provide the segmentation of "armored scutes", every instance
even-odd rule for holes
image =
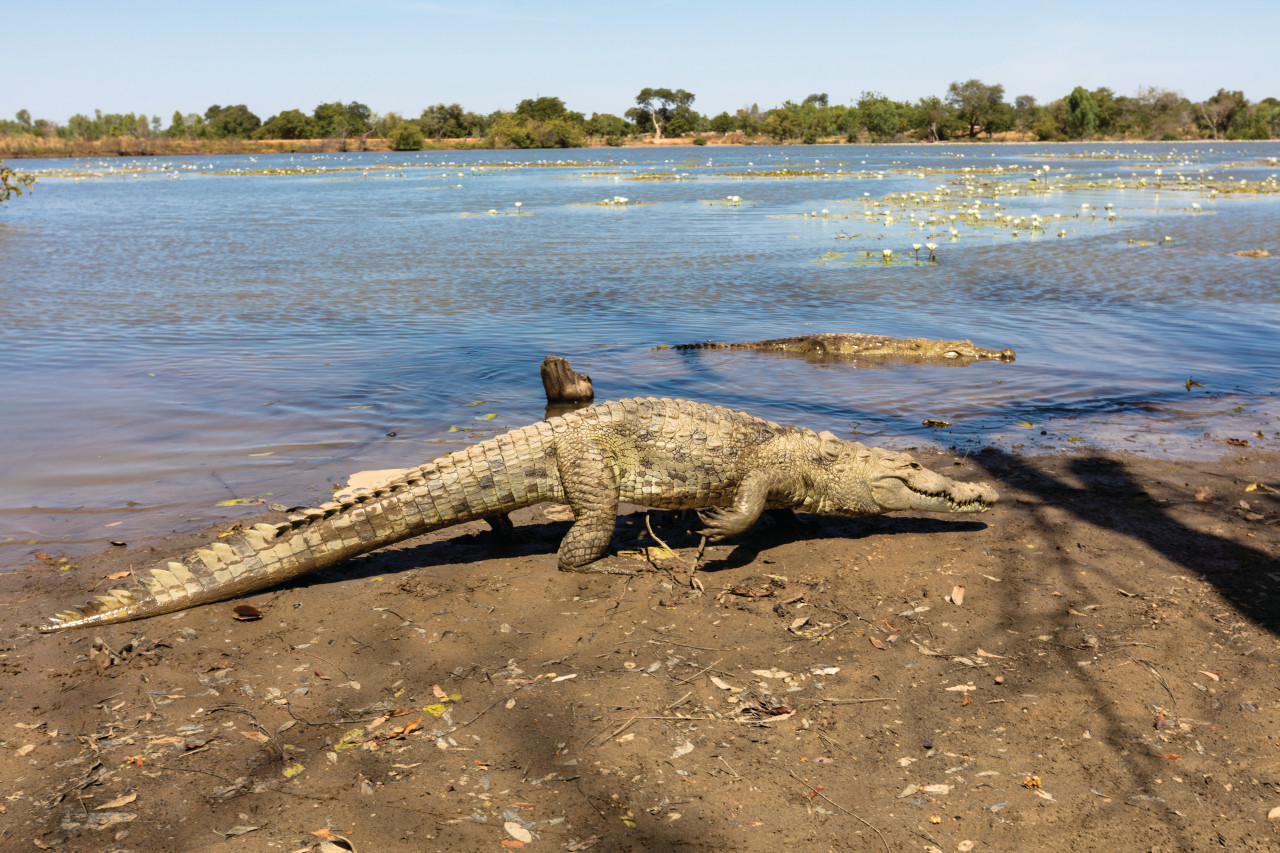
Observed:
[[[855,517],[904,510],[950,513],[983,513],[999,498],[987,485],[956,482],[925,469],[908,456],[791,426],[784,426],[721,407],[680,400],[645,398],[603,403],[523,427],[429,462],[384,486],[351,494],[293,515],[281,524],[259,524],[230,534],[185,558],[140,574],[140,583],[111,590],[83,605],[51,617],[42,631],[144,618],[253,592],[429,531],[549,501],[569,503],[576,518],[557,551],[561,570],[596,571],[612,537],[619,501],[667,509],[704,509],[705,534],[715,539],[745,531],[767,507]]]
[[[984,360],[1014,361],[1016,355],[1013,349],[994,350],[981,347],[968,340],[936,340],[921,338],[895,338],[884,336],[860,334],[814,334],[794,337],[737,343],[710,342],[676,345],[672,349],[680,350],[732,348],[739,349],[769,350],[806,355],[824,355],[868,357],[907,361],[934,361],[951,360],[965,362]]]

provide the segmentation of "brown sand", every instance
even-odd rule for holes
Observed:
[[[0,577],[6,607],[0,623],[0,849],[78,851],[470,851],[502,849],[624,851],[1278,851],[1280,779],[1280,494],[1280,455],[1245,448],[1212,464],[1092,453],[1025,458],[996,452],[965,460],[926,454],[924,462],[960,477],[997,480],[1004,501],[987,516],[814,519],[802,527],[762,524],[738,541],[709,548],[693,589],[686,566],[697,545],[679,514],[652,513],[655,532],[678,552],[680,566],[631,579],[558,573],[553,552],[566,526],[538,508],[517,514],[518,541],[501,542],[480,523],[446,530],[252,597],[140,622],[45,636],[31,627],[58,606],[79,602],[108,575],[180,555],[219,531],[106,551],[65,572],[43,563]],[[642,511],[620,518],[616,547],[650,545]],[[261,620],[235,621],[235,604],[261,608]]]

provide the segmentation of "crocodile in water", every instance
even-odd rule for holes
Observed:
[[[909,361],[959,360],[964,362],[986,360],[1015,361],[1015,353],[1013,349],[994,350],[981,347],[968,340],[937,340],[921,338],[895,338],[877,335],[857,334],[812,334],[794,337],[747,342],[730,343],[710,342],[676,345],[670,348],[680,350],[734,348],[739,349],[769,350],[808,355],[860,356]]]

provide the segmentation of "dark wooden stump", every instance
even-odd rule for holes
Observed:
[[[579,403],[592,401],[594,396],[592,382],[589,376],[575,372],[567,360],[553,355],[547,355],[541,366],[541,376],[548,403],[552,404],[563,403]]]

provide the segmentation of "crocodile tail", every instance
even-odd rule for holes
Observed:
[[[554,428],[545,421],[436,459],[385,486],[338,496],[334,501],[290,515],[285,523],[261,523],[227,534],[178,562],[170,562],[136,575],[134,583],[108,591],[79,606],[56,613],[37,629],[44,632],[145,618],[251,593],[423,533],[562,497],[558,479],[551,476],[543,447]]]

